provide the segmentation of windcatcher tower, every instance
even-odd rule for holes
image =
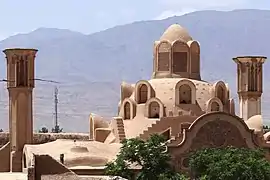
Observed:
[[[263,63],[265,62],[266,58],[267,57],[259,56],[245,56],[241,57],[237,57],[232,59],[237,63],[238,90],[240,109],[240,117],[244,119],[242,120],[247,120],[251,117],[255,115],[261,115],[261,97],[263,90]]]
[[[33,124],[32,91],[35,85],[34,82],[34,66],[35,56],[38,50],[34,49],[19,49],[5,49],[3,52],[5,53],[7,61],[7,87],[9,94],[9,125],[11,154],[10,169],[13,172],[22,172],[22,160],[23,148],[25,144],[31,144],[33,137]]]

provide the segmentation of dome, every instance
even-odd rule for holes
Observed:
[[[151,79],[147,81],[150,85],[155,93],[155,98],[159,99],[166,109],[166,112],[177,112],[175,113],[182,112],[186,115],[192,117],[193,115],[197,116],[201,116],[201,110],[206,110],[207,107],[206,102],[212,97],[211,92],[213,85],[207,82],[190,79],[182,78],[161,78],[159,79]],[[136,111],[136,116],[130,121],[124,121],[125,125],[125,130],[126,128],[125,134],[127,138],[131,138],[137,136],[138,136],[138,132],[142,132],[146,127],[150,127],[155,121],[154,119],[149,120],[145,115],[145,106],[138,104]],[[186,104],[183,106],[175,106],[175,88],[178,83],[183,80],[187,80],[194,84],[196,91],[196,104]],[[135,100],[135,90],[129,99]]]
[[[159,99],[160,99],[168,111],[171,110],[173,111],[175,102],[175,87],[178,82],[182,80],[184,80],[187,78],[163,78],[161,79],[152,79],[148,81],[151,85],[155,92],[155,96]],[[186,80],[190,81],[195,84],[196,90],[196,101],[197,101],[200,108],[204,110],[205,108],[206,110],[206,101],[211,98],[211,90],[213,85],[207,82],[190,79]],[[186,108],[192,111],[196,111],[198,110],[198,106],[196,105],[190,104],[188,108]]]
[[[59,160],[59,155],[64,153],[64,159],[66,167],[83,166],[105,166],[106,163],[114,159],[121,148],[121,144],[105,144],[100,142],[94,141],[77,141],[78,146],[74,145],[74,141],[69,139],[58,139],[58,140],[51,142],[43,144],[29,145],[25,145],[24,150],[24,154],[25,152],[27,158],[27,162],[31,162],[31,158],[32,158],[31,154],[42,155],[47,155],[51,156],[54,160]]]
[[[255,115],[251,117],[246,121],[245,121],[248,127],[251,129],[255,130],[255,132],[261,132],[263,129],[263,120],[261,115]]]
[[[164,40],[168,40],[168,41],[172,42],[176,40],[182,40],[183,42],[187,42],[192,40],[192,38],[189,34],[187,30],[178,24],[174,24],[170,26],[163,34],[160,39],[160,41]]]
[[[270,132],[268,132],[263,135],[265,141],[269,141],[270,139]]]

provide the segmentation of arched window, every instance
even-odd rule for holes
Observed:
[[[223,109],[224,107],[221,101],[218,97],[214,97],[210,99],[206,102],[206,111],[207,113],[214,112],[223,112]]]
[[[211,111],[220,111],[220,107],[218,103],[216,102],[212,102],[211,105]]]
[[[194,73],[198,73],[200,70],[200,47],[197,41],[193,41],[190,45],[191,53],[191,72]]]
[[[186,84],[184,84],[180,86],[179,91],[179,104],[191,104],[192,96],[192,91],[190,86]]]
[[[147,86],[145,84],[141,84],[143,85],[140,85],[138,92],[139,90],[139,102],[137,103],[146,103],[147,100],[148,90]]]
[[[131,119],[131,112],[130,103],[128,102],[126,102],[124,106],[124,119]]]
[[[157,70],[160,71],[169,71],[169,67],[170,53],[171,46],[169,42],[161,42],[158,46],[158,55],[157,60],[158,58],[157,65]]]
[[[150,103],[149,108],[149,118],[160,118],[160,107],[158,103],[158,102],[153,101],[153,102]]]
[[[19,59],[16,64],[16,85],[19,86],[25,86],[27,85],[28,77],[28,65],[27,56],[23,57],[25,56],[20,56]]]
[[[184,43],[180,41],[177,41],[173,43],[173,53],[172,60],[173,58],[172,65],[172,69],[173,73],[186,72],[188,72],[188,57],[189,47]]]
[[[225,103],[225,91],[223,87],[222,86],[218,86],[217,91],[217,96],[221,101],[224,106]]]

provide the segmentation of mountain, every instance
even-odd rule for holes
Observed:
[[[60,125],[67,131],[88,132],[89,127],[88,116],[92,112],[110,117],[116,115],[121,80],[133,83],[141,79],[149,79],[152,71],[152,60],[153,44],[171,24],[178,23],[187,29],[192,37],[201,43],[201,64],[202,78],[211,82],[221,79],[229,83],[232,91],[232,96],[238,100],[235,92],[236,78],[236,66],[231,58],[240,55],[262,55],[270,57],[268,42],[270,42],[270,11],[264,10],[235,10],[230,12],[212,11],[201,11],[157,21],[142,21],[116,27],[88,35],[68,30],[47,28],[41,28],[26,34],[19,34],[0,41],[0,49],[15,47],[37,48],[39,50],[36,60],[36,74],[37,78],[59,81],[57,85],[59,89],[59,117]],[[34,116],[36,130],[42,126],[52,127],[53,123],[54,100],[53,93],[55,84],[38,82],[35,89]],[[1,128],[8,129],[7,93],[5,84],[0,84],[0,120]],[[269,94],[264,93],[263,100],[264,119],[268,119],[270,115],[268,105]],[[0,68],[0,79],[5,78],[6,65],[3,54],[0,58],[2,64]],[[264,91],[267,92],[270,88],[269,83],[265,80]],[[264,70],[264,78],[269,77],[270,71]],[[266,62],[263,68],[270,69],[270,65]]]

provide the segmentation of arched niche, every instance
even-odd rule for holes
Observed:
[[[235,104],[234,99],[230,99],[229,102],[229,113],[233,115],[235,115]]]
[[[223,112],[223,105],[220,99],[216,97],[209,99],[206,104],[206,108],[207,108],[206,110],[209,114],[209,112],[213,112],[218,111]]]
[[[175,41],[174,41],[172,45],[172,72],[174,73],[185,72],[189,72],[190,62],[189,63],[189,58],[190,54],[188,45],[185,43],[179,40]]]
[[[89,131],[90,131],[89,133],[90,139],[95,139],[95,135],[96,137],[95,133],[96,129],[101,128],[109,128],[109,124],[108,121],[104,120],[103,117],[100,116],[93,113],[90,113],[89,118]]]
[[[168,71],[170,70],[171,58],[171,46],[170,42],[166,41],[160,41],[156,46],[156,53],[157,51],[156,61],[155,68],[156,66],[156,71]]]
[[[219,81],[217,82],[213,85],[214,98],[215,97],[216,97],[220,99],[223,105],[225,105],[228,99],[228,91],[226,86],[224,82],[223,81]]]
[[[196,88],[195,84],[191,81],[187,79],[183,79],[178,82],[175,87],[175,103],[176,105],[183,104],[196,104]]]
[[[224,83],[226,87],[227,92],[226,90],[227,94],[227,99],[231,98],[230,97],[230,91],[229,84],[228,83]]]
[[[191,73],[199,73],[200,71],[200,46],[198,42],[196,41],[190,41],[192,42],[188,42],[188,43],[190,50],[190,67]]]
[[[124,105],[124,120],[129,119],[131,119],[131,104],[128,102],[127,101]]]
[[[145,116],[149,118],[160,118],[164,116],[164,106],[162,102],[157,98],[154,97],[154,98],[149,99],[146,104],[145,107],[146,107]]]
[[[136,115],[136,105],[135,101],[131,100],[133,99],[127,98],[125,99],[124,99],[121,112],[121,116],[122,116],[124,120],[133,119]]]
[[[137,82],[135,86],[135,100],[137,104],[142,104],[146,103],[149,98],[150,100],[150,98],[155,96],[155,93],[152,87],[149,82],[144,80],[141,80]]]

